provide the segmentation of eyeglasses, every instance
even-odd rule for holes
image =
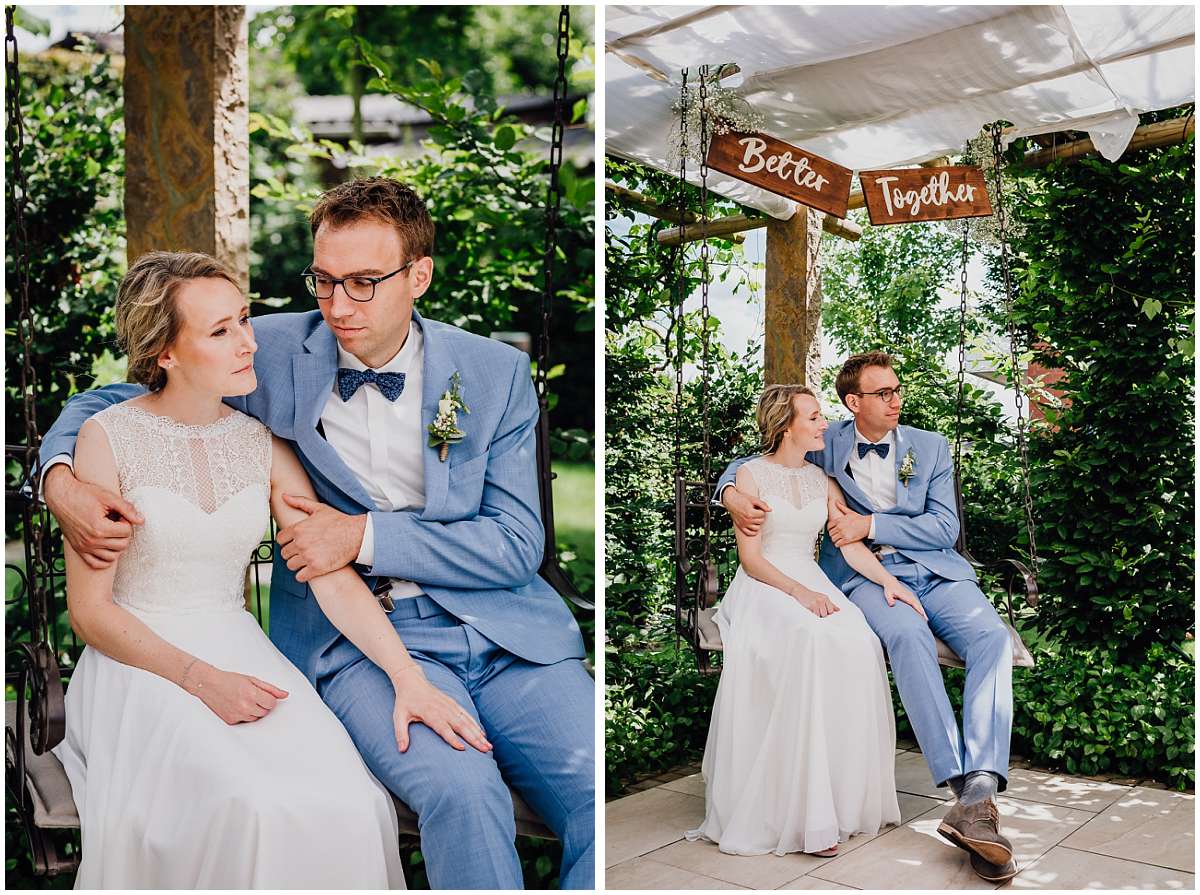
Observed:
[[[374,297],[376,285],[400,273],[410,267],[416,259],[412,259],[401,267],[383,276],[352,276],[338,279],[322,273],[314,272],[308,267],[301,275],[310,294],[319,300],[327,300],[332,298],[337,286],[341,284],[345,293],[351,300],[363,303],[371,301]]]
[[[873,396],[877,397],[885,404],[891,403],[893,398],[902,399],[903,386],[898,386],[895,388],[884,388],[871,392],[855,392],[854,394],[861,396]]]

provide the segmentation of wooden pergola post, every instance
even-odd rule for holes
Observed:
[[[127,256],[130,262],[149,250],[203,251],[223,261],[237,274],[244,290],[249,288],[249,141],[247,24],[244,6],[130,6],[125,7],[124,117],[126,132],[125,212],[127,231]]]
[[[791,218],[785,221],[773,220],[768,224],[766,241],[764,378],[767,384],[788,383],[810,384],[819,382],[820,344],[819,329],[822,298],[817,254],[822,230],[822,215],[801,206]]]

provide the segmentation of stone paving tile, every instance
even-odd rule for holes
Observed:
[[[697,773],[689,776],[682,777],[669,783],[665,784],[664,788],[703,798],[705,795],[705,785],[701,774]]]
[[[778,890],[823,890],[827,891],[834,890],[853,890],[853,887],[844,886],[817,878],[812,876],[802,876],[782,886],[778,887]]]
[[[948,787],[939,788],[935,786],[923,755],[919,752],[906,752],[896,756],[895,767],[896,786],[898,791],[943,800],[953,797]]]
[[[660,787],[606,804],[606,867],[618,864],[648,853],[683,838],[685,830],[696,828],[702,821],[704,814],[704,800],[700,798]]]
[[[903,792],[897,792],[898,800],[901,813],[901,826],[925,813],[942,805],[942,801],[935,799]],[[885,828],[884,832],[892,828]]]
[[[1094,813],[1098,813],[1130,792],[1129,788],[1109,782],[1100,782],[1031,769],[1010,769],[1008,787],[1003,796],[1020,800],[1063,805]]]
[[[966,889],[994,888],[973,874],[966,853],[943,839],[935,830],[950,805],[942,804],[901,827],[877,838],[854,852],[839,857],[809,874],[820,878],[860,888],[879,889]],[[1012,800],[1002,796],[999,801],[1002,829],[1013,844],[1019,866],[1028,865],[1094,816],[1088,813],[1067,807]]]
[[[773,889],[806,873],[823,863],[826,859],[797,853],[781,856],[770,854],[758,856],[741,856],[722,853],[714,843],[703,841],[691,842],[684,840],[658,850],[646,856],[656,861],[752,889]]]
[[[686,870],[643,857],[639,857],[606,869],[605,890],[641,890],[645,889],[680,890],[741,889],[737,885]]]
[[[1189,873],[1058,846],[1021,871],[1010,883],[1012,889],[1066,889],[1070,890],[1093,889],[1132,889],[1195,890],[1195,876]]]
[[[1138,787],[1110,806],[1062,843],[1068,847],[1191,873],[1195,873],[1195,795]]]

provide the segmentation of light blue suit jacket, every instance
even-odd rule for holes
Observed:
[[[536,426],[539,412],[526,355],[509,346],[412,313],[424,336],[422,436],[436,414],[437,404],[456,370],[461,376],[463,397],[471,412],[458,417],[466,438],[451,447],[446,463],[439,460],[437,448],[424,449],[425,508],[380,513],[360,481],[315,428],[336,379],[337,341],[317,311],[270,315],[255,321],[257,391],[226,401],[262,421],[276,435],[292,443],[321,501],[349,515],[371,512],[374,531],[374,564],[367,574],[413,580],[439,605],[515,655],[541,665],[586,655],[580,632],[567,605],[537,574],[544,551],[536,463]],[[340,637],[304,584],[298,583],[277,550],[272,571],[270,638],[314,683],[318,660]],[[104,407],[145,393],[141,386],[120,383],[72,397],[42,443],[42,463],[61,453],[73,454],[76,434],[86,419]]]
[[[894,459],[897,471],[910,449],[914,457],[913,474],[906,485],[898,480],[896,507],[876,512],[863,491],[849,473],[849,463],[856,441],[853,419],[830,422],[825,437],[825,448],[807,454],[807,460],[820,466],[837,481],[846,497],[847,505],[857,513],[875,515],[875,539],[873,543],[895,547],[899,553],[941,577],[950,580],[976,580],[973,568],[954,548],[960,526],[956,509],[953,470],[948,442],[941,434],[901,425],[896,428]],[[847,564],[840,551],[827,535],[822,542],[819,564],[833,583],[847,593],[866,580]],[[737,468],[751,458],[742,458],[731,463],[717,483],[717,497],[725,486],[734,483]]]

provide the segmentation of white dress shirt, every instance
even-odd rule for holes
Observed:
[[[877,442],[871,442],[854,426],[856,445],[851,450],[849,465],[854,480],[868,498],[874,511],[884,511],[896,507],[898,482],[895,464],[895,430],[889,432]],[[889,445],[888,457],[883,458],[873,451],[860,458],[858,443],[876,443]],[[873,513],[867,538],[875,540],[875,519]],[[878,544],[881,554],[894,553],[895,548]]]
[[[425,502],[423,455],[426,441],[421,418],[423,367],[423,334],[414,321],[404,345],[390,361],[375,370],[379,373],[404,373],[406,377],[403,392],[394,402],[389,402],[374,384],[364,382],[347,402],[342,402],[336,380],[320,417],[326,439],[362,484],[380,512],[423,509]],[[374,560],[374,536],[372,519],[368,514],[357,562],[370,567]],[[393,579],[392,599],[415,596],[424,591],[412,581]],[[366,370],[366,365],[338,345],[338,367]]]

